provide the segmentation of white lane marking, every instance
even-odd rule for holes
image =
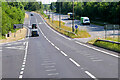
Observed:
[[[47,75],[51,76],[54,75],[58,75],[60,73],[51,73]]]
[[[96,77],[89,72],[87,71],[84,72],[87,74],[92,78],[96,80],[97,80]]]
[[[90,59],[99,59],[97,58],[91,57]]]
[[[52,46],[56,46],[52,43],[51,42]]]
[[[2,51],[1,49],[0,51]]]
[[[76,66],[80,67],[80,65],[75,61],[71,58],[68,59],[73,62]]]
[[[52,68],[56,66],[54,66],[45,66],[45,68]]]
[[[75,41],[76,43],[87,47],[100,52],[110,55],[115,57],[120,58],[118,55],[112,54],[105,51],[100,50],[90,46],[83,44],[79,42]]]
[[[23,71],[21,71],[20,73],[22,76],[23,72]]]
[[[23,75],[25,67],[27,55],[28,43],[27,41],[26,43],[25,53],[24,57],[21,70],[19,77],[19,78],[23,78]]]
[[[67,54],[65,54],[62,50],[61,53],[65,56],[67,56]]]
[[[24,66],[26,65],[22,65],[22,68],[26,67]]]
[[[66,37],[52,29],[52,28],[48,26],[41,16],[38,14],[36,15],[39,15],[47,27],[57,34],[61,36],[66,39],[71,40],[71,39]]]
[[[23,78],[23,75],[20,75],[19,77],[20,79]]]
[[[52,63],[52,61],[44,61],[42,62],[48,63]]]
[[[99,60],[95,59],[97,60],[93,60],[91,61],[95,62],[104,61],[99,59],[97,59]]]
[[[22,71],[26,68],[21,68],[21,72]]]
[[[43,65],[52,65],[56,63],[47,63],[45,64],[40,64]]]
[[[58,50],[61,50],[56,46],[54,47]]]
[[[48,70],[44,70],[47,71],[56,71],[56,69],[50,69]]]

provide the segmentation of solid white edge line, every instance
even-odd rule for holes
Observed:
[[[65,54],[62,50],[61,53],[65,56],[67,56],[67,54]]]
[[[77,43],[84,46],[92,49],[106,54],[119,58],[120,58],[118,55],[112,54],[105,51],[100,50],[95,48],[81,43],[77,41],[74,41]]]
[[[80,65],[75,61],[71,58],[68,59],[73,62],[76,66],[80,67]]]
[[[89,72],[87,71],[84,72],[92,78],[96,80],[97,80],[97,78]]]

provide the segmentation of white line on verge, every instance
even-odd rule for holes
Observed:
[[[109,55],[119,58],[119,56],[117,55],[112,54],[105,51],[100,50],[93,47],[87,45],[79,42],[77,41],[75,41],[76,43],[87,47],[95,50]]]
[[[71,58],[68,59],[73,62],[76,66],[80,67],[80,65]]]

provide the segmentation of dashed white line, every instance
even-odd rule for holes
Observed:
[[[21,71],[20,74],[23,74],[23,71]]]
[[[58,75],[60,73],[52,73],[47,75],[51,76],[54,75]]]
[[[21,72],[22,71],[26,68],[21,68]]]
[[[23,78],[23,75],[20,75],[19,77],[20,79]]]
[[[43,65],[52,65],[56,63],[47,63],[45,64],[40,64]]]
[[[92,78],[96,80],[97,80],[96,77],[89,72],[87,71],[84,72],[87,74]]]
[[[100,59],[96,60],[93,60],[91,61],[95,62],[104,61],[102,60],[98,60]]]
[[[56,46],[52,43],[51,44],[52,46]]]
[[[75,61],[71,58],[68,59],[73,62],[76,66],[80,67],[80,65]]]
[[[28,43],[27,41],[26,44],[24,59],[22,65],[21,71],[19,77],[19,78],[23,78],[23,75],[25,67],[27,55]]]
[[[45,66],[45,68],[52,68],[56,66],[54,66]]]
[[[44,70],[47,71],[56,71],[56,69],[50,69],[48,70]]]
[[[65,54],[62,50],[61,53],[65,56],[67,56],[67,54]]]
[[[56,46],[54,47],[58,50],[61,50]]]
[[[100,50],[95,48],[81,43],[77,41],[75,41],[76,43],[87,47],[95,50],[109,55],[119,58],[119,56],[117,55],[112,54],[105,51]]]

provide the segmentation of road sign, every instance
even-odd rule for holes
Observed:
[[[13,25],[14,29],[23,28],[23,24],[15,24]]]
[[[76,24],[75,26],[76,30],[78,27]]]

